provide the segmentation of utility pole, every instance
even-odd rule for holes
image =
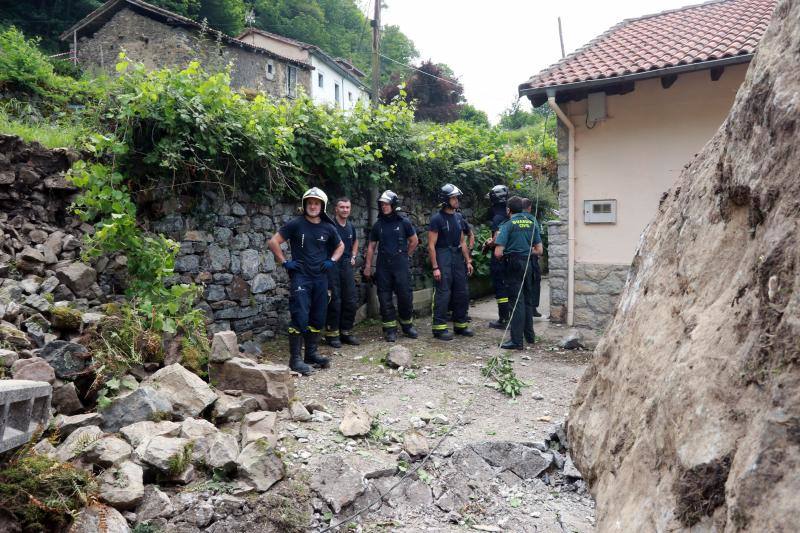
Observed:
[[[565,52],[563,38],[562,29],[561,18],[559,15],[558,20],[558,27],[561,52],[562,60],[565,56]]]
[[[375,5],[374,10],[374,17],[372,21],[372,66],[371,103],[374,108],[378,107],[379,103],[380,79],[380,46],[381,14],[382,0],[374,0]],[[378,189],[376,184],[371,184],[369,190],[369,215],[368,219],[370,228],[376,223],[378,215],[378,208],[377,204],[378,194]],[[368,316],[374,317],[378,315],[379,311],[379,305],[377,295],[377,287],[373,284],[369,287],[367,304]]]

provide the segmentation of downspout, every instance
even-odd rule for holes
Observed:
[[[568,129],[568,140],[569,144],[568,151],[568,250],[567,303],[567,325],[572,326],[574,322],[574,280],[575,258],[575,130],[574,125],[558,105],[555,100],[555,95],[548,92],[548,105],[556,114],[559,119]]]

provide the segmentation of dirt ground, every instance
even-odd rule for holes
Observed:
[[[432,449],[451,424],[457,423],[450,436],[442,442],[434,457],[442,457],[468,444],[490,440],[521,442],[544,441],[555,426],[564,420],[575,388],[591,352],[559,350],[555,343],[566,331],[539,320],[535,325],[540,342],[522,352],[512,352],[516,376],[528,384],[514,400],[489,387],[480,370],[486,359],[498,354],[503,332],[485,327],[497,315],[494,300],[484,300],[472,306],[469,313],[477,336],[471,338],[459,337],[449,342],[434,340],[430,334],[430,319],[416,320],[421,338],[414,340],[403,338],[398,341],[409,348],[415,359],[411,369],[391,370],[381,364],[391,346],[383,341],[378,323],[365,323],[356,328],[363,345],[335,350],[326,346],[321,351],[334,359],[331,368],[297,380],[297,396],[307,404],[312,401],[323,403],[333,417],[330,421],[306,423],[284,422],[281,443],[291,463],[302,469],[316,455],[331,453],[367,457],[380,463],[395,464],[400,446],[389,439],[345,439],[337,430],[346,405],[353,403],[363,406],[378,419],[379,435],[399,437],[421,419],[430,421],[422,430]],[[564,492],[535,479],[522,485],[508,486],[498,482],[491,490],[497,497],[476,507],[476,512],[458,525],[448,523],[447,513],[414,512],[394,513],[384,511],[362,517],[360,529],[367,531],[462,531],[468,526],[489,531],[593,531],[594,504],[587,492]],[[270,353],[263,354],[266,359],[284,362],[286,344],[270,343]]]

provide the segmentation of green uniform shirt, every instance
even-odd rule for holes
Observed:
[[[501,225],[496,240],[496,244],[504,247],[504,254],[528,254],[532,245],[541,243],[541,239],[538,224],[533,216],[528,213],[517,213],[512,215],[510,219]]]

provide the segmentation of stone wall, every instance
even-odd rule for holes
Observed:
[[[576,263],[575,268],[574,325],[596,329],[604,329],[612,319],[621,293],[624,287],[631,265]]]
[[[200,198],[188,196],[170,200],[157,207],[155,211],[171,213],[151,223],[151,230],[165,234],[181,244],[175,268],[175,282],[195,282],[204,286],[204,299],[198,305],[206,311],[211,331],[234,330],[241,340],[255,339],[258,343],[270,339],[287,328],[289,320],[288,305],[288,276],[268,249],[266,243],[282,225],[296,216],[299,204],[278,202],[270,204],[252,202],[242,196],[226,198],[212,191],[205,191]],[[412,279],[415,290],[430,287],[430,269],[425,248],[427,227],[431,207],[418,207],[426,204],[407,195],[403,204],[411,207],[409,215],[420,236],[420,246],[415,254],[412,267]],[[351,220],[356,227],[360,245],[355,269],[360,303],[365,303],[368,286],[361,279],[360,270],[363,266],[368,230],[368,211],[366,201],[353,196],[353,212]],[[335,195],[327,192],[332,200],[327,212],[332,213]]]
[[[569,187],[568,179],[569,171],[569,163],[568,159],[569,143],[568,130],[559,118],[557,125],[557,133],[558,159],[557,173],[558,179],[559,219],[548,222],[548,257],[550,292],[550,320],[557,322],[566,322],[568,274],[568,227],[569,205],[568,197]]]
[[[199,60],[206,69],[212,71],[224,70],[228,64],[232,64],[231,87],[261,90],[273,96],[282,97],[287,95],[286,80],[287,64],[263,54],[217,42],[211,34],[203,36],[188,28],[170,26],[140,14],[127,7],[117,13],[91,37],[79,38],[77,49],[78,60],[83,65],[102,70],[113,75],[119,53],[124,52],[132,61],[142,62],[147,68],[184,67],[192,60]],[[310,70],[297,68],[298,86],[302,86],[310,95]],[[266,66],[269,61],[273,63],[274,79],[267,79]]]

